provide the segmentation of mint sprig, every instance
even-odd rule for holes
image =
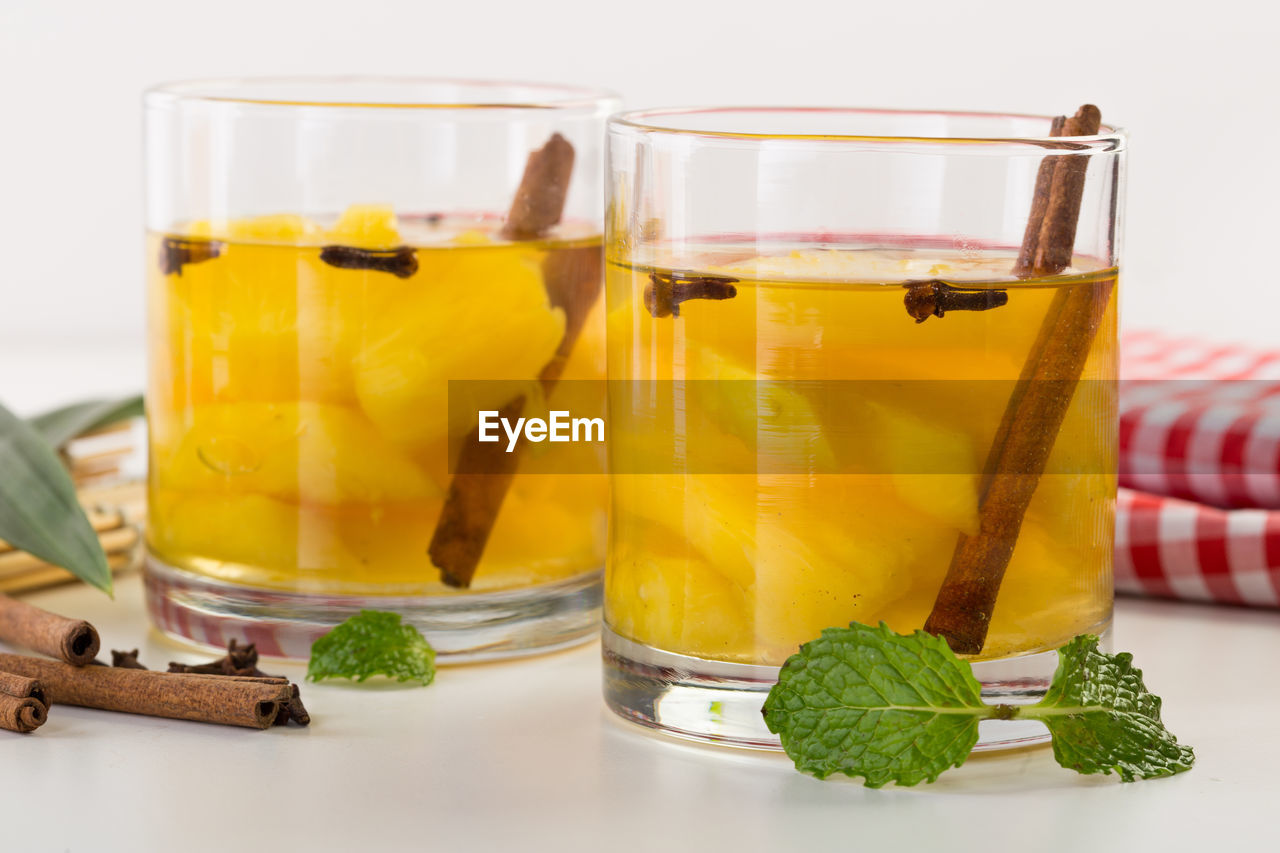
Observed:
[[[897,635],[884,624],[874,627],[854,623],[847,628],[830,628],[786,661],[762,709],[769,730],[779,735],[784,749],[801,771],[823,778],[837,772],[862,779],[871,788],[892,782],[905,786],[934,781],[943,771],[964,763],[978,738],[978,723],[984,719],[1040,719],[1049,727],[1058,763],[1082,773],[1118,773],[1124,781],[1170,775],[1189,769],[1195,759],[1191,748],[1180,744],[1160,723],[1160,699],[1147,691],[1129,654],[1108,655],[1098,651],[1098,637],[1084,634],[1059,650],[1059,667],[1044,699],[1034,706],[984,705],[969,663],[956,657],[942,638],[918,631],[911,635]]]
[[[375,675],[383,675],[401,682],[416,681],[425,686],[432,682],[435,672],[435,652],[420,632],[413,626],[402,624],[400,614],[367,610],[349,618],[313,643],[306,677],[313,682],[329,678],[344,678],[362,682]]]
[[[1042,720],[1052,733],[1054,754],[1058,764],[1085,774],[1116,772],[1124,782],[1170,775],[1190,769],[1195,760],[1192,748],[1180,743],[1163,725],[1160,718],[1161,698],[1146,690],[1140,670],[1132,666],[1132,655],[1125,653],[1110,655],[1099,652],[1097,637],[1081,635],[1059,650],[1059,666],[1044,699],[1039,704],[1018,709],[1020,718]]]

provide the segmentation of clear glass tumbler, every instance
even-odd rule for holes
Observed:
[[[1116,450],[1116,312],[1124,138],[1086,109],[1065,124],[1035,116],[828,109],[725,108],[632,112],[610,119],[607,146],[606,277],[612,501],[605,597],[605,696],[610,708],[627,718],[681,737],[768,748],[777,746],[759,711],[783,661],[825,628],[855,621],[938,633],[971,661],[990,701],[1035,702],[1056,667],[1055,648],[1081,632],[1106,635],[1111,620]],[[980,748],[1034,740],[1046,733],[1035,723],[983,732]]]
[[[503,461],[508,467],[457,477],[449,445],[474,425],[450,414],[447,393],[453,380],[479,380],[484,406],[503,408],[553,398],[560,379],[601,379],[604,368],[601,229],[602,122],[618,103],[609,93],[555,86],[421,79],[317,78],[210,81],[161,86],[145,94],[149,343],[150,500],[146,581],[149,611],[161,631],[205,645],[244,636],[266,654],[306,657],[313,639],[362,607],[397,611],[422,630],[445,660],[498,657],[565,645],[595,634],[608,495],[601,455],[596,475],[564,481],[529,468],[530,454]]]

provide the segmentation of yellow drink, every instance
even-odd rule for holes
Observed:
[[[436,217],[396,218],[389,208],[356,205],[327,227],[294,215],[268,216],[217,224],[194,223],[180,233],[149,235],[150,368],[148,402],[151,442],[149,544],[153,554],[171,565],[214,579],[255,587],[341,594],[451,594],[426,553],[450,484],[449,441],[476,425],[448,407],[448,380],[503,380],[477,384],[478,408],[498,408],[522,393],[554,405],[554,395],[537,397],[538,377],[564,338],[565,312],[549,302],[543,270],[568,269],[599,278],[600,238],[590,229],[561,226],[546,240],[510,243],[498,236],[500,222]],[[602,475],[559,479],[535,471],[554,470],[555,454],[584,451],[546,447],[525,455],[495,523],[470,591],[502,590],[565,579],[597,569],[602,562],[606,485]],[[603,317],[598,300],[572,350],[563,379],[595,379],[603,377]],[[374,267],[340,263],[346,255],[376,258]],[[344,246],[336,264],[323,247]]]
[[[980,476],[1007,401],[1055,293],[1066,288],[1091,288],[1108,302],[1079,385],[1017,539],[980,658],[1024,654],[1054,648],[1080,632],[1102,630],[1110,620],[1115,452],[1113,381],[1116,343],[1114,269],[1090,269],[1084,259],[1058,277],[1010,282],[1011,255],[988,252],[960,256],[923,248],[780,248],[775,252],[720,244],[703,252],[607,266],[610,379],[670,381],[672,404],[662,413],[646,410],[643,395],[615,397],[611,439],[615,461],[625,454],[631,472],[615,474],[605,605],[606,624],[617,635],[662,651],[738,663],[777,665],[827,627],[861,621],[907,632],[923,627],[961,534],[977,532]],[[919,323],[904,309],[904,284],[939,279],[971,292],[1005,290],[1008,301],[982,311],[953,310]],[[680,303],[674,316],[654,296],[666,282],[721,281],[721,292]],[[626,425],[668,421],[679,436],[672,442]],[[652,466],[634,462],[652,453]],[[617,412],[619,398],[633,410]]]

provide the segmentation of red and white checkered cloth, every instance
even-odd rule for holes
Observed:
[[[1216,344],[1151,332],[1127,333],[1122,340],[1119,479],[1115,573],[1117,591],[1255,606],[1280,606],[1280,504],[1280,351]]]

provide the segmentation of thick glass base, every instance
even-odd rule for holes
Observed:
[[[779,738],[767,730],[760,710],[769,691],[777,680],[778,668],[703,659],[654,649],[619,636],[606,627],[603,633],[604,695],[607,706],[621,717],[676,737],[739,747],[780,750]],[[1042,698],[1058,665],[1056,649],[1016,657],[973,663],[973,672],[982,684],[984,700],[990,704],[1033,704]],[[1024,746],[1048,741],[1049,735],[1043,724],[1033,721],[984,721],[979,724],[979,740],[975,750],[991,750]],[[1104,651],[1110,648],[1110,622],[1092,630],[1101,636]]]
[[[596,636],[601,602],[601,572],[592,572],[561,582],[511,591],[435,596],[368,596],[322,595],[243,587],[178,569],[148,554],[144,568],[147,608],[157,629],[179,640],[222,650],[231,637],[255,644],[263,655],[306,660],[315,640],[363,608],[397,612],[426,636],[442,664],[489,660],[540,653],[581,643]]]

